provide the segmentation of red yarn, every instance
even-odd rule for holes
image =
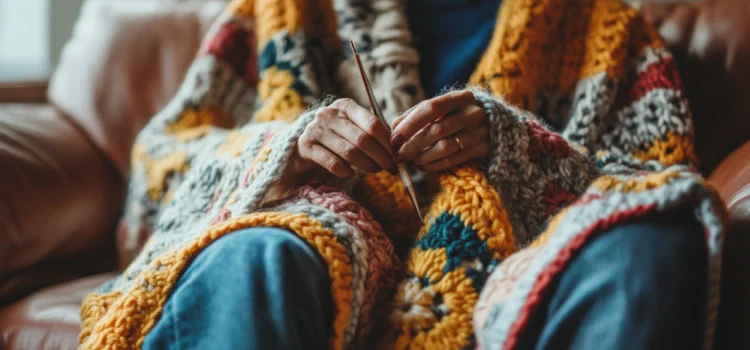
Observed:
[[[254,170],[254,166],[250,166],[246,172],[242,181],[243,187],[248,187],[250,182],[250,177]]]
[[[527,154],[532,162],[539,162],[543,156],[550,156],[556,158],[566,158],[572,154],[572,150],[567,142],[561,135],[548,130],[537,121],[527,120],[523,122],[527,127],[530,138],[527,150]]]
[[[595,193],[590,193],[581,197],[573,203],[575,204],[573,205],[584,205],[588,204],[593,201],[596,200],[604,198],[605,197],[601,194]]]
[[[212,226],[217,224],[228,219],[231,215],[231,211],[230,210],[226,208],[222,208],[220,212],[217,215],[212,221],[210,224]]]
[[[220,186],[217,186],[212,197],[211,201],[207,207],[208,208],[204,211],[207,213],[212,209],[218,199],[221,192],[221,190]]]
[[[239,22],[229,22],[221,25],[213,39],[206,44],[201,50],[199,55],[212,55],[226,62],[235,70],[237,74],[243,76],[249,85],[255,86],[259,80],[257,58],[255,51],[256,44],[254,35],[249,31]]]
[[[275,134],[271,132],[265,132],[263,135],[263,140],[261,146],[262,147],[263,147],[267,146]]]
[[[638,101],[651,91],[657,89],[682,90],[682,83],[676,63],[672,57],[668,57],[651,64],[638,76],[636,80],[629,89],[622,89],[618,92],[614,108],[619,109]]]
[[[519,311],[519,315],[517,320],[511,327],[504,345],[504,349],[510,350],[516,347],[521,333],[524,327],[529,321],[532,312],[542,299],[542,295],[553,279],[558,274],[565,268],[576,252],[592,237],[613,227],[617,224],[626,220],[630,220],[642,217],[649,213],[656,208],[656,204],[638,206],[631,209],[616,212],[609,216],[601,219],[597,221],[575,237],[564,247],[560,250],[556,257],[538,277],[536,282],[529,294],[524,305]]]
[[[546,205],[546,215],[549,216],[559,208],[573,202],[576,198],[575,194],[567,191],[566,189],[554,182],[548,182],[543,192],[542,203]]]

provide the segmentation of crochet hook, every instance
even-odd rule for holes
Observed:
[[[363,81],[373,113],[391,130],[392,130],[390,123],[385,119],[374,97],[374,94],[368,78],[356,49],[354,42],[350,40],[350,46],[359,69],[361,77]],[[412,181],[405,164],[398,164],[398,171],[401,179],[407,191],[418,216],[421,222],[424,221],[421,213]]]

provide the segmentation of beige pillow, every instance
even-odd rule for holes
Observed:
[[[60,61],[51,81],[48,93],[49,100],[73,119],[111,160],[121,175],[127,175],[130,149],[136,135],[145,124],[176,92],[186,71],[198,50],[203,37],[213,21],[227,4],[223,1],[186,1],[182,2],[147,0],[87,0],[83,6],[80,17],[74,28],[72,37],[63,50]]]

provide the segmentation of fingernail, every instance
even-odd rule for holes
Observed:
[[[406,158],[405,157],[401,155],[397,155],[394,159],[394,162],[398,164],[404,163],[406,160]]]
[[[403,135],[399,133],[397,133],[393,135],[390,141],[391,145],[396,146],[403,144],[405,141],[405,139]]]

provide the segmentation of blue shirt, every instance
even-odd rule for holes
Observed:
[[[491,40],[501,0],[408,0],[407,11],[411,29],[414,34],[417,48],[421,56],[420,75],[427,97],[432,97],[438,94],[447,86],[467,83],[480,58]]]

